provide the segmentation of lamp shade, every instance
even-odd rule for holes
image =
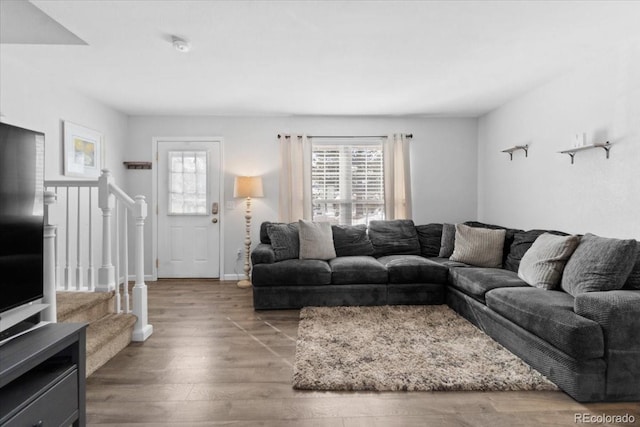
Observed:
[[[262,178],[258,176],[236,176],[234,184],[234,197],[238,198],[253,197],[263,197],[263,189]]]

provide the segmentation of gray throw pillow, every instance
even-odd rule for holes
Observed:
[[[636,241],[637,254],[634,266],[631,271],[623,288],[623,289],[636,290],[640,290],[640,242]]]
[[[451,261],[461,262],[479,267],[498,268],[502,267],[503,249],[505,240],[506,230],[502,229],[477,228],[460,224],[455,225],[455,237],[454,250],[450,258]]]
[[[438,255],[439,257],[448,258],[451,256],[454,250],[455,238],[455,224],[444,223],[443,225],[441,241],[440,250]]]
[[[336,254],[334,246],[332,228],[330,222],[314,222],[300,219],[298,223],[300,244],[299,253],[299,259],[306,259],[327,260],[336,258]]]
[[[374,256],[378,257],[383,256],[397,254],[420,255],[420,246],[417,233],[413,220],[375,220],[369,222],[369,236],[374,248]]]
[[[435,223],[416,226],[416,229],[420,245],[421,255],[424,257],[438,257],[440,249],[442,236],[443,224]]]
[[[285,224],[278,224],[272,223],[267,225],[267,232],[273,249],[275,254],[275,260],[280,261],[288,259],[295,259],[299,258],[299,238],[298,225],[297,223]]]
[[[518,276],[530,285],[542,289],[556,289],[560,282],[567,261],[571,256],[578,245],[580,238],[574,235],[568,236],[559,236],[548,233],[544,233],[537,238],[522,258],[519,265]]]
[[[497,225],[484,223],[476,221],[467,221],[463,224],[471,227],[491,229],[495,230],[499,229],[503,229],[506,231],[505,236],[503,248],[503,254],[502,263],[507,269],[506,264],[507,258],[509,254],[511,246],[514,240],[516,234],[524,230],[522,230],[509,228]],[[517,268],[513,271],[517,272]]]
[[[374,251],[373,246],[367,234],[367,228],[365,224],[360,224],[356,225],[332,225],[333,238],[333,242],[337,256],[368,256],[373,255]]]
[[[633,267],[637,249],[635,240],[624,240],[600,237],[592,234],[586,234],[582,238],[578,246],[566,265],[562,279],[561,288],[566,292],[574,296],[582,293],[622,289]]]
[[[522,258],[534,242],[541,234],[548,233],[562,236],[566,236],[569,234],[563,232],[547,230],[541,230],[535,229],[533,230],[516,232],[512,242],[508,251],[508,254],[504,263],[504,268],[513,271],[517,273],[519,269],[519,265]],[[507,236],[505,239],[505,244],[507,244],[508,238]]]

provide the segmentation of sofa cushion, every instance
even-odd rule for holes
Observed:
[[[624,240],[600,237],[589,233],[582,237],[578,246],[571,257],[567,262],[561,282],[561,288],[566,292],[574,296],[581,293],[588,292],[613,290],[622,289],[635,263],[637,249],[635,240]]]
[[[317,260],[308,260],[293,259],[269,264],[260,264],[254,265],[252,272],[252,282],[255,287],[262,286],[311,285],[327,285],[331,283],[331,270],[327,261]]]
[[[329,265],[332,273],[332,283],[340,285],[345,284],[386,284],[388,279],[387,269],[373,257],[367,256],[349,256],[335,258],[329,261]]]
[[[636,241],[637,250],[637,254],[634,266],[631,271],[622,289],[640,290],[640,242]]]
[[[582,360],[603,357],[604,353],[604,339],[601,327],[598,323],[578,315],[574,311],[574,297],[560,291],[550,291],[529,287],[524,288],[494,289],[486,294],[487,306],[519,326],[550,343],[570,356],[578,360]]]
[[[501,229],[476,228],[467,226],[463,224],[457,224],[456,227],[454,250],[450,258],[452,261],[456,261],[480,267],[499,268],[502,266],[503,248],[505,241],[506,230]]]
[[[298,225],[297,223],[287,224],[282,224],[272,223],[267,225],[267,230],[275,255],[276,262],[289,259],[299,259],[299,238]]]
[[[579,242],[579,236],[558,236],[548,233],[544,233],[537,238],[530,248],[524,255],[519,265],[518,276],[532,286],[544,289],[554,289],[559,285],[566,262],[573,253]]]
[[[505,236],[503,248],[502,260],[502,264],[505,264],[510,251],[511,246],[517,233],[522,232],[522,230],[509,228],[497,225],[484,223],[475,221],[468,221],[463,224],[471,227],[482,228],[497,230],[505,230]]]
[[[337,256],[373,255],[373,246],[367,234],[367,227],[364,223],[359,225],[332,225],[334,245]]]
[[[268,234],[268,226],[271,224],[284,224],[286,223],[282,223],[265,221],[261,223],[259,235],[260,239],[260,243],[267,244],[271,244],[271,241]]]
[[[300,248],[299,249],[299,255],[300,259],[311,259],[328,260],[336,257],[336,252],[334,246],[332,228],[330,222],[316,222],[304,220],[299,220],[298,223]]]
[[[397,254],[420,255],[420,246],[416,229],[412,220],[394,220],[384,221],[374,220],[369,223],[369,236],[374,248],[374,256],[378,257],[381,256]]]
[[[419,256],[413,255],[392,255],[378,258],[378,262],[385,266],[388,272],[388,284],[430,283],[446,284],[448,273],[447,267]]]
[[[546,233],[563,236],[567,236],[569,234],[563,232],[542,230],[534,229],[536,230],[522,231],[517,231],[514,236],[511,244],[504,264],[504,268],[518,273],[518,271],[521,260],[524,255],[539,236]]]
[[[452,254],[454,250],[455,238],[455,224],[444,223],[443,226],[441,239],[441,243],[439,252],[438,257],[445,258],[449,258]]]
[[[527,283],[518,277],[516,273],[502,269],[488,268],[471,267],[467,268],[451,268],[449,271],[449,283],[456,288],[473,298],[483,303],[485,302],[485,293],[493,289],[505,287],[528,287]]]
[[[430,224],[416,226],[420,247],[421,255],[424,257],[437,257],[439,254],[441,244],[443,224],[432,223]]]

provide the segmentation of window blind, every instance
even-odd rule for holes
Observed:
[[[312,191],[313,219],[317,221],[328,221],[335,224],[367,224],[370,220],[379,219],[384,219],[384,186],[382,141],[354,142],[335,144],[313,142],[312,148]]]

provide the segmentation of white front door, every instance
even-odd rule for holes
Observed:
[[[158,171],[157,175],[158,213],[158,264],[158,278],[218,278],[220,274],[220,204],[220,141],[195,141],[185,140],[183,141],[158,141]]]

